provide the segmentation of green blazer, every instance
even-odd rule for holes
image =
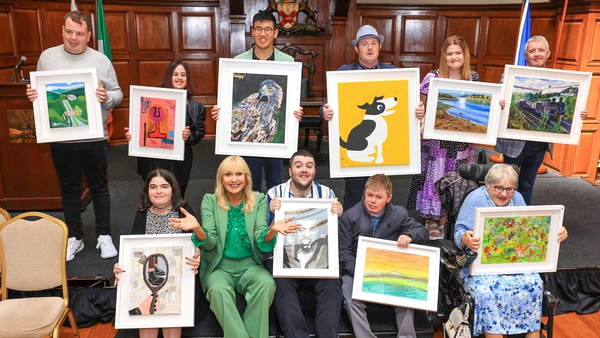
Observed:
[[[202,286],[204,292],[206,292],[206,280],[209,274],[215,270],[223,257],[224,247],[226,238],[227,228],[228,212],[219,208],[217,199],[214,194],[206,194],[203,199],[201,207],[202,224],[203,228],[207,234],[206,240],[201,244],[193,234],[192,239],[197,246],[199,243],[202,250],[201,261],[199,276]],[[254,260],[257,264],[263,265],[264,253],[259,249],[258,243],[263,240],[262,234],[267,228],[267,214],[266,199],[263,193],[255,193],[256,204],[252,211],[245,214],[245,221]],[[276,241],[276,237],[273,240],[262,247],[265,252],[272,251]]]

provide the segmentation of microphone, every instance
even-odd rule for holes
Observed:
[[[26,61],[27,61],[27,58],[25,56],[21,56],[20,60],[19,61],[14,68],[16,69],[14,70],[20,69],[21,65]]]
[[[14,75],[9,82],[13,82],[16,78],[19,72],[21,72],[22,75],[21,65],[28,59],[24,56],[21,56],[19,61],[14,68]],[[26,81],[25,79],[21,79],[20,82],[24,82]]]

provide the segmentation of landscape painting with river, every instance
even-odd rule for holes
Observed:
[[[438,92],[434,129],[486,134],[488,128],[490,112],[490,104],[493,93],[465,91],[459,91],[440,88]]]

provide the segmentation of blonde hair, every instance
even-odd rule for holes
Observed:
[[[387,193],[389,195],[393,194],[392,193],[393,188],[392,183],[389,177],[384,174],[375,174],[369,178],[365,184],[365,189],[370,188],[377,190],[378,189],[384,189]]]
[[[469,47],[464,39],[460,36],[455,35],[447,38],[444,42],[441,49],[440,61],[439,72],[441,78],[449,78],[449,74],[448,67],[446,60],[446,52],[449,46],[453,45],[457,45],[461,47],[463,51],[464,58],[464,62],[462,67],[460,79],[463,80],[471,80],[470,54]]]
[[[515,170],[513,166],[508,164],[494,164],[489,170],[485,177],[485,183],[491,186],[496,183],[505,178],[509,179],[516,188],[518,181],[518,174]]]
[[[229,156],[222,161],[219,166],[217,172],[215,186],[215,195],[217,198],[219,207],[223,210],[228,211],[230,210],[229,203],[226,190],[222,183],[223,176],[236,165],[245,176],[245,184],[243,190],[243,196],[242,200],[244,203],[243,212],[247,213],[252,211],[256,203],[256,199],[252,190],[252,181],[249,168],[244,159],[238,156]]]

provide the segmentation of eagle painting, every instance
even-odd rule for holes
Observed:
[[[237,104],[232,110],[231,115],[231,141],[238,142],[271,143],[277,131],[278,123],[277,118],[277,114],[282,102],[283,96],[283,90],[276,82],[270,79],[266,79],[260,83],[258,92],[250,95]]]

